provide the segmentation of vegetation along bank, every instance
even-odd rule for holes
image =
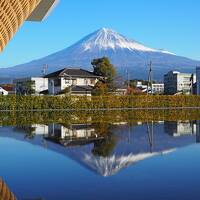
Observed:
[[[0,96],[0,111],[5,111],[9,110],[20,111],[33,110],[31,111],[44,110],[85,110],[116,109],[140,109],[163,108],[180,108],[189,107],[200,108],[200,96],[191,95],[191,96],[182,95],[180,96],[169,96],[159,95],[155,96],[149,95],[138,95],[116,96],[112,95],[108,96],[94,96],[90,97],[80,96],[81,97],[73,96],[18,96],[12,95],[14,96]]]

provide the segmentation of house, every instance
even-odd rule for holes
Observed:
[[[8,90],[7,92],[4,88],[0,87],[0,95],[4,95],[4,96],[8,95]]]
[[[164,75],[164,93],[168,95],[172,95],[182,93],[187,94],[191,94],[193,89],[193,86],[196,82],[196,76],[195,74],[187,73],[182,73],[175,71],[171,71]]]
[[[12,82],[15,84],[16,90],[16,94],[19,95],[39,95],[43,93],[43,92],[48,90],[48,80],[47,78],[39,77],[27,77],[29,78],[24,78],[16,79]]]
[[[7,95],[14,95],[15,93],[15,85],[13,84],[1,84],[0,87],[0,94]],[[3,91],[4,89],[4,93]]]
[[[57,95],[66,94],[68,93],[72,95],[82,95],[91,96],[91,93],[95,85],[102,77],[96,75],[92,72],[82,69],[69,68],[65,68],[47,75],[46,74],[45,78],[48,78],[48,91],[50,95]]]

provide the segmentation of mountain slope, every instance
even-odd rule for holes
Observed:
[[[163,50],[159,50],[150,48],[143,45],[133,40],[130,40],[114,31],[110,29],[103,28],[85,37],[81,40],[73,45],[63,50],[53,54],[41,59],[35,60],[31,62],[13,67],[4,69],[0,69],[0,74],[4,76],[10,77],[14,77],[36,75],[41,75],[42,68],[44,64],[48,64],[49,68],[49,72],[51,72],[61,68],[69,66],[72,67],[81,67],[87,69],[92,69],[90,64],[92,59],[100,57],[106,56],[110,58],[112,63],[116,66],[118,72],[122,75],[124,75],[127,68],[132,76],[132,77],[146,79],[147,75],[147,65],[151,59],[152,63],[153,61],[154,78],[161,80],[164,74],[170,70],[178,70],[188,72],[192,72],[196,66],[200,64],[200,61],[197,61],[176,55],[170,52]]]

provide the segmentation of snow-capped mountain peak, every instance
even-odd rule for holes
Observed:
[[[185,57],[175,55],[167,51],[160,49],[155,49],[147,47],[138,42],[127,38],[113,30],[107,28],[103,28],[88,35],[82,39],[70,46],[62,50],[37,60],[34,60],[28,63],[23,64],[9,68],[1,68],[0,73],[3,77],[14,78],[32,76],[37,76],[41,75],[41,69],[44,64],[48,64],[48,72],[50,73],[63,68],[67,66],[74,67],[80,67],[84,69],[90,70],[92,69],[91,62],[94,58],[100,58],[105,56],[109,58],[111,62],[116,68],[117,71],[120,76],[124,76],[125,71],[129,70],[132,78],[142,79],[146,79],[147,73],[147,64],[151,60],[153,64],[154,74],[154,79],[159,81],[163,79],[163,75],[169,71],[173,70],[180,71],[188,72],[192,73],[196,66],[200,65],[200,61],[193,60]]]
[[[84,52],[85,51],[91,51],[95,49],[103,50],[107,50],[112,49],[112,50],[125,49],[132,51],[152,52],[157,52],[169,54],[174,54],[164,50],[158,50],[147,47],[133,40],[128,39],[122,35],[111,29],[107,28],[102,28],[85,38],[81,43]]]

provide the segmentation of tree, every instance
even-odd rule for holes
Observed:
[[[27,81],[23,83],[19,88],[20,94],[25,95],[30,95],[35,94],[35,81]]]
[[[108,86],[110,88],[114,87],[113,86],[113,82],[116,75],[116,71],[115,67],[111,64],[109,58],[105,57],[102,58],[94,59],[91,63],[94,69],[94,73],[99,76],[102,76],[103,77],[105,82]]]
[[[100,96],[104,95],[108,93],[108,88],[107,84],[100,81],[98,82],[97,82],[93,90],[92,91],[92,95],[95,96]]]

